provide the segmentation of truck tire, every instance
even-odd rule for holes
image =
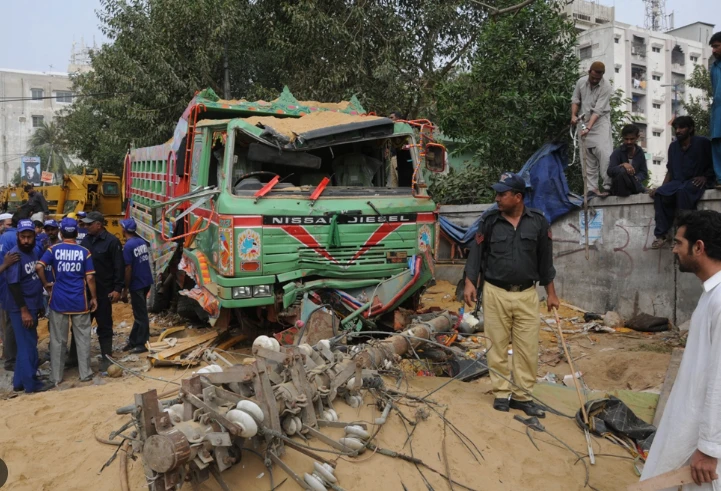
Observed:
[[[157,286],[154,282],[150,288],[149,294],[147,299],[147,303],[148,313],[156,314],[168,309],[168,299],[163,295],[158,292]]]

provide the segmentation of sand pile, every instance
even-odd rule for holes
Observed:
[[[281,118],[270,116],[261,117],[255,116],[243,119],[248,123],[252,125],[260,125],[271,128],[277,132],[286,136],[292,141],[300,134],[323,128],[380,119],[382,118],[371,116],[360,116],[330,111],[322,111],[308,114],[299,118],[289,117]]]

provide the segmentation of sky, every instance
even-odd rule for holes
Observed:
[[[99,45],[106,41],[100,30],[95,10],[100,8],[100,0],[26,0],[22,2],[7,0],[0,0],[3,16],[7,20],[0,32],[0,68],[39,71],[67,71],[73,41],[78,42],[83,38],[88,45],[92,45],[93,39]],[[675,12],[675,28],[701,20],[716,25],[717,30],[721,30],[721,0],[666,0],[666,13]],[[644,26],[644,5],[642,0],[598,0],[603,5],[615,5],[616,20],[633,25]]]

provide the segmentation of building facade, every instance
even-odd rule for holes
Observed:
[[[651,174],[650,185],[661,185],[666,173],[667,150],[673,136],[671,124],[675,116],[684,114],[683,102],[702,95],[701,90],[686,86],[686,81],[692,74],[697,65],[707,66],[712,55],[707,40],[702,41],[705,32],[713,29],[713,25],[697,23],[667,32],[651,31],[618,22],[614,22],[590,28],[578,33],[578,55],[581,61],[581,72],[586,73],[593,61],[602,61],[606,67],[606,77],[613,82],[613,87],[623,90],[623,97],[629,99],[627,108],[641,129],[640,145],[645,149]]]
[[[2,163],[0,170],[0,185],[6,185],[11,181],[15,173],[20,167],[21,157],[25,156],[29,148],[28,140],[41,122],[50,123],[59,111],[69,106],[73,102],[72,84],[67,73],[48,73],[0,69],[0,156]],[[41,162],[42,169],[46,170],[47,162]]]

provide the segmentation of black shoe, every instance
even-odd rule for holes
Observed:
[[[532,401],[517,401],[513,399],[510,399],[510,408],[524,411],[526,415],[531,416],[535,416],[539,418],[545,418],[545,413],[543,409],[539,405]]]
[[[108,359],[103,356],[99,364],[99,366],[98,370],[101,372],[106,372],[111,364],[111,363]]]
[[[15,368],[15,365],[13,364],[8,364],[4,365],[4,370],[8,372],[14,372]]]
[[[47,383],[46,383],[41,387],[34,392],[44,392],[52,389],[55,388],[55,384],[49,382]]]
[[[81,378],[80,381],[81,382],[89,382],[93,380],[94,379],[94,375],[92,374],[85,378]]]
[[[138,354],[147,352],[148,351],[146,347],[144,346],[136,346],[130,350],[130,353],[134,354]]]
[[[24,387],[20,386],[21,387],[15,387],[14,385],[13,390],[15,392],[24,392]]]
[[[493,408],[498,411],[505,412],[509,412],[509,400],[506,398],[495,398],[493,404]]]
[[[128,343],[123,347],[121,351],[125,352],[130,351],[135,347],[132,344]]]

